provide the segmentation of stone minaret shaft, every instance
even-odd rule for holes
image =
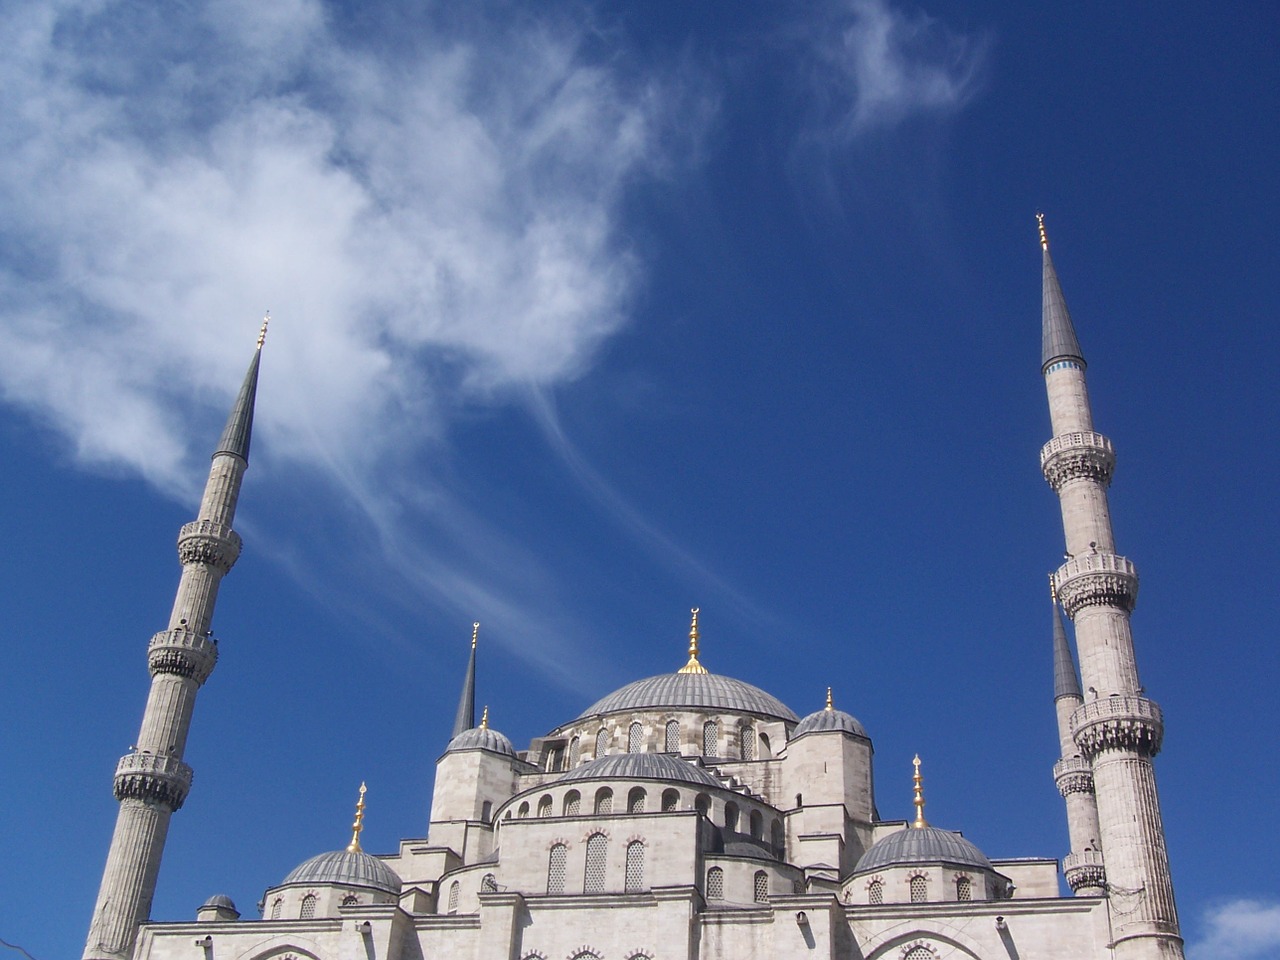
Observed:
[[[1085,378],[1085,365],[1050,254],[1041,220],[1043,259],[1043,363],[1054,436],[1040,453],[1044,476],[1060,498],[1068,561],[1052,576],[1055,593],[1074,623],[1085,697],[1068,719],[1075,744],[1092,769],[1107,890],[1110,897],[1115,960],[1182,958],[1183,954],[1152,760],[1162,744],[1163,720],[1158,705],[1145,697],[1138,676],[1130,626],[1139,581],[1133,563],[1116,552],[1106,492],[1115,465],[1111,440],[1094,431]]]
[[[1053,606],[1054,696],[1061,750],[1060,757],[1053,770],[1055,782],[1066,803],[1070,848],[1070,852],[1063,862],[1064,873],[1067,883],[1077,896],[1101,896],[1105,894],[1105,875],[1099,841],[1100,831],[1091,762],[1082,757],[1075,743],[1070,719],[1083,702],[1080,684],[1056,598]]]
[[[131,955],[139,924],[148,919],[171,814],[182,806],[191,786],[192,768],[182,761],[196,695],[216,664],[218,652],[210,627],[220,582],[238,558],[242,542],[231,526],[248,457],[262,342],[261,338],[215,453],[197,519],[182,526],[177,540],[182,572],[167,630],[152,636],[148,649],[151,686],[136,746],[117,763],[113,791],[120,807],[84,953],[85,960],[124,960]]]

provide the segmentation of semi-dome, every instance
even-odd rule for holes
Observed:
[[[600,699],[581,713],[577,719],[616,712],[652,709],[677,708],[740,711],[794,722],[799,718],[792,710],[768,693],[750,684],[725,676],[708,673],[681,673],[654,676],[633,682]]]
[[[503,734],[486,726],[481,726],[464,731],[452,739],[446,749],[446,753],[468,750],[484,750],[508,756],[515,757],[515,750],[511,741]]]
[[[402,884],[400,877],[381,860],[362,851],[340,850],[321,854],[304,861],[286,876],[281,885],[298,884],[338,884],[371,888],[398,895]]]
[[[793,741],[806,734],[819,732],[838,731],[869,739],[867,732],[860,722],[849,713],[829,706],[822,710],[809,714],[798,723],[789,739]]]
[[[608,779],[640,779],[684,782],[706,786],[719,787],[724,786],[720,781],[698,765],[666,754],[635,753],[604,756],[574,768],[557,779],[561,781]]]
[[[993,870],[989,860],[976,846],[958,833],[930,826],[905,828],[879,840],[861,857],[855,868],[855,874],[897,866],[926,863],[943,863],[985,870]]]
[[[203,908],[217,908],[235,911],[237,909],[232,899],[227,894],[216,894],[208,898],[201,906]]]

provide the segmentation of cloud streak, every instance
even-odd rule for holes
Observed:
[[[1207,910],[1203,921],[1204,932],[1201,937],[1187,944],[1188,960],[1276,960],[1280,955],[1280,903],[1255,899],[1245,898],[1227,902]]]

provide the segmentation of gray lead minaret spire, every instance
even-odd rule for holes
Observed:
[[[451,737],[455,737],[464,732],[475,727],[475,685],[476,651],[479,623],[474,621],[471,642],[471,650]]]
[[[197,519],[183,526],[178,535],[178,549],[182,572],[167,629],[151,638],[148,650],[151,686],[137,743],[117,764],[113,792],[120,806],[84,953],[85,960],[123,960],[131,956],[139,925],[148,919],[171,814],[182,806],[191,786],[192,770],[182,759],[197,691],[216,665],[218,650],[210,628],[220,582],[238,558],[242,542],[231,526],[248,459],[260,358],[266,330],[265,320],[256,350],[214,455]]]
[[[1163,721],[1159,706],[1145,697],[1138,676],[1129,619],[1135,604],[1138,582],[1135,564],[1116,553],[1107,496],[1115,461],[1111,440],[1094,432],[1082,356],[1048,248],[1043,218],[1038,216],[1044,268],[1042,372],[1045,379],[1054,436],[1041,452],[1042,471],[1060,500],[1068,560],[1052,575],[1055,594],[1074,623],[1085,697],[1067,719],[1074,744],[1092,771],[1107,892],[1111,900],[1112,942],[1115,960],[1181,960],[1183,952],[1152,762],[1162,743]]]

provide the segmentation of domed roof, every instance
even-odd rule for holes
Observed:
[[[826,708],[810,714],[803,718],[795,728],[789,739],[794,740],[808,733],[838,731],[869,739],[867,732],[858,720],[846,712],[832,708]]]
[[[634,753],[605,756],[576,767],[557,779],[567,781],[601,779],[642,779],[684,782],[722,788],[722,783],[698,765],[666,754]]]
[[[616,712],[666,708],[700,708],[746,712],[795,722],[798,718],[793,711],[771,695],[752,685],[729,677],[707,673],[673,673],[654,676],[633,682],[602,698],[582,712],[577,719]]]
[[[287,875],[281,884],[339,884],[373,888],[398,895],[402,882],[400,877],[389,867],[379,859],[361,851],[341,850],[321,854],[304,861]]]
[[[486,726],[481,726],[464,731],[452,739],[446,749],[446,753],[468,750],[479,749],[514,757],[515,751],[513,744],[505,735]]]
[[[993,870],[990,861],[975,845],[956,832],[926,826],[921,828],[909,827],[891,834],[876,842],[858,861],[854,872],[858,873],[909,864],[941,862],[984,870]]]
[[[203,908],[221,908],[236,911],[236,907],[232,899],[228,896],[224,894],[218,894],[209,897],[201,906]]]

